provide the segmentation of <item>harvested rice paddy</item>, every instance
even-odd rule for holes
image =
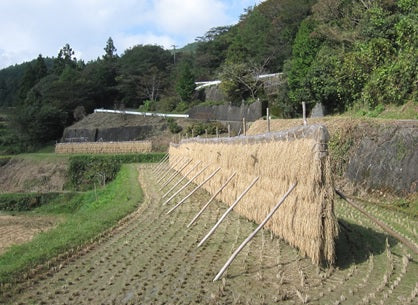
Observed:
[[[110,235],[105,237],[93,246],[72,256],[51,267],[50,271],[38,275],[11,288],[3,300],[3,304],[416,304],[418,289],[418,256],[397,241],[389,237],[359,212],[342,201],[336,201],[336,213],[340,226],[340,232],[336,245],[336,263],[334,267],[319,267],[306,258],[299,255],[298,251],[266,230],[262,230],[244,249],[219,281],[212,282],[213,278],[239,244],[255,229],[256,225],[235,213],[230,214],[210,239],[200,248],[195,247],[227,207],[218,201],[211,205],[196,223],[187,230],[186,226],[211,195],[200,190],[169,216],[165,213],[195,187],[190,185],[165,207],[161,196],[180,178],[174,179],[162,192],[152,171],[153,167],[140,165],[139,170],[139,180],[147,198],[133,216]],[[417,221],[397,212],[385,210],[378,207],[365,205],[367,211],[385,222],[405,237],[416,244],[418,239],[416,233]]]

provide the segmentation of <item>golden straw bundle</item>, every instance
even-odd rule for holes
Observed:
[[[225,190],[218,195],[220,200],[229,205],[233,203],[236,198],[256,176],[261,178],[236,207],[235,211],[259,224],[274,206],[279,198],[286,192],[290,185],[297,181],[299,184],[268,223],[266,227],[292,245],[300,249],[301,253],[310,257],[314,263],[327,262],[331,264],[335,262],[335,254],[334,241],[338,233],[337,222],[334,213],[334,194],[328,155],[326,149],[328,138],[328,131],[321,124],[294,128],[287,131],[256,136],[215,139],[192,139],[184,141],[177,145],[172,143],[169,150],[171,161],[179,156],[191,158],[196,162],[202,161],[201,165],[191,173],[189,178],[204,166],[209,164],[208,173],[221,166],[221,171],[203,187],[212,194],[220,187],[233,172],[237,172],[237,176]],[[201,174],[195,182],[200,183],[206,176]]]

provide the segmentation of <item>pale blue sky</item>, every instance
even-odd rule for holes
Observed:
[[[65,43],[69,43],[76,52],[77,57],[87,61],[101,56],[108,37],[112,37],[119,54],[129,47],[139,44],[157,44],[169,49],[173,44],[181,47],[188,43],[193,42],[196,37],[201,36],[212,27],[226,25],[235,24],[245,9],[264,0],[66,0],[0,0],[0,69],[18,63],[36,58],[38,54],[51,57],[57,55],[59,50]]]

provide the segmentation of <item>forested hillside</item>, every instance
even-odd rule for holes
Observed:
[[[239,104],[244,100],[250,102],[257,98],[267,100],[275,115],[283,117],[293,117],[298,115],[301,101],[306,101],[311,108],[316,102],[322,102],[330,113],[340,113],[350,109],[380,112],[387,105],[401,105],[408,102],[417,103],[417,38],[418,8],[415,0],[316,0],[268,0],[255,7],[250,7],[242,13],[239,23],[211,29],[193,43],[173,52],[154,45],[136,45],[118,54],[111,37],[104,45],[103,55],[93,61],[86,63],[74,57],[74,52],[69,44],[64,45],[55,59],[40,57],[30,62],[0,70],[0,106],[14,107],[14,114],[9,116],[14,135],[5,137],[0,129],[0,146],[19,144],[18,150],[26,150],[60,137],[63,129],[97,107],[114,108],[136,108],[169,112],[182,112],[201,101],[195,91],[194,81],[220,79],[228,102]],[[274,91],[266,92],[257,76],[262,73],[270,73],[284,72],[284,82]]]

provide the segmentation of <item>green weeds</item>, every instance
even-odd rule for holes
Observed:
[[[62,200],[60,204],[47,204],[31,212],[38,213],[66,214],[63,221],[54,229],[37,235],[31,242],[11,247],[7,252],[0,256],[0,284],[13,281],[19,274],[47,261],[59,254],[87,243],[100,233],[116,224],[120,219],[134,210],[143,199],[143,194],[137,182],[137,172],[134,165],[123,165],[115,180],[102,189],[76,194],[68,201]]]

